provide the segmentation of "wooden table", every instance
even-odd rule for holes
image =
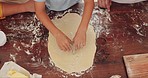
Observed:
[[[140,3],[134,4],[129,5],[113,3],[111,7],[110,17],[106,15],[98,14],[100,13],[98,8],[96,6],[95,8],[92,21],[91,22],[95,28],[95,31],[97,28],[102,30],[97,34],[99,34],[99,38],[97,38],[97,48],[96,55],[94,61],[94,68],[90,71],[79,77],[80,78],[108,78],[112,76],[113,75],[119,75],[123,78],[127,78],[125,67],[123,60],[123,55],[148,53],[148,2],[144,2]],[[6,33],[7,37],[7,43],[2,47],[0,47],[0,66],[1,68],[4,63],[5,62],[10,61],[14,61],[18,64],[26,69],[30,72],[33,73],[37,73],[43,75],[43,78],[76,78],[73,76],[66,75],[62,73],[61,73],[55,69],[55,68],[50,62],[50,61],[47,49],[47,44],[48,32],[46,28],[42,25],[40,23],[35,17],[33,13],[21,13],[23,14],[18,14],[11,16],[10,16],[3,20],[0,20],[0,29]],[[57,14],[61,15],[57,18],[62,18],[63,13],[68,12],[73,12],[81,14],[82,10],[82,4],[78,4],[74,6],[73,5],[72,9],[69,9],[64,12],[60,12],[56,13],[52,11],[50,13],[50,17],[53,18]],[[107,17],[111,19],[108,21]]]
[[[128,75],[129,78],[147,78],[148,76],[148,53],[144,53],[146,54],[140,54],[132,55],[128,55],[124,56],[124,60],[125,62],[126,68]]]

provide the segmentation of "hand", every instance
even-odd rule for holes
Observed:
[[[60,49],[64,51],[70,51],[71,50],[71,46],[72,42],[65,34],[60,31],[55,37],[56,39],[56,41]]]
[[[102,8],[107,8],[108,12],[109,10],[110,12],[111,0],[98,0],[98,6]]]
[[[75,35],[75,36],[73,40],[74,43],[73,44],[75,48],[75,50],[77,50],[85,46],[86,44],[86,32],[82,31],[78,31]]]

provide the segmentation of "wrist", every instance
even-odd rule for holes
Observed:
[[[57,30],[56,30],[52,33],[55,38],[57,38],[63,34],[58,28]]]
[[[78,31],[85,32],[87,31],[88,26],[86,25],[80,25],[78,29]]]

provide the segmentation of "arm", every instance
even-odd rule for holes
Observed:
[[[60,49],[65,51],[69,51],[71,49],[70,46],[71,40],[62,32],[54,25],[46,13],[45,8],[45,2],[35,2],[35,10],[36,14],[39,19],[48,30],[52,33],[55,38]]]
[[[109,10],[110,12],[111,0],[98,0],[98,6],[102,8],[107,8],[108,12]]]
[[[74,41],[74,45],[76,49],[80,49],[82,47],[86,45],[86,33],[88,26],[92,13],[94,6],[94,0],[84,0],[84,12],[83,13],[81,22],[77,31],[73,40]]]

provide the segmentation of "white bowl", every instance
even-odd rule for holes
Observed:
[[[126,4],[135,3],[143,1],[147,1],[145,0],[111,0],[114,2]]]
[[[0,31],[0,46],[3,46],[6,42],[7,41],[5,33],[2,31]]]

